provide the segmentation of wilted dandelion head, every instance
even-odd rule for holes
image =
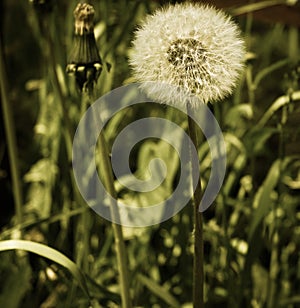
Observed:
[[[196,4],[178,4],[157,11],[154,15],[148,16],[137,32],[133,44],[133,48],[130,58],[130,63],[133,69],[135,78],[142,83],[142,87],[150,97],[162,103],[179,104],[184,104],[188,98],[192,106],[196,106],[198,100],[192,97],[197,97],[204,103],[217,101],[231,93],[243,67],[243,61],[245,53],[243,41],[240,36],[240,32],[236,24],[224,13],[209,6]]]
[[[80,90],[91,92],[102,70],[102,61],[99,53],[94,34],[94,25],[93,21],[95,10],[90,4],[84,3],[79,3],[74,10],[75,24],[75,34],[74,45],[66,69],[69,74],[75,75],[77,84]]]

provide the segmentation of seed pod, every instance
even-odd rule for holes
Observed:
[[[79,3],[74,11],[75,23],[75,36],[73,48],[66,69],[69,74],[75,75],[77,84],[80,90],[85,91],[91,91],[102,70],[102,63],[96,43],[94,32],[94,26],[93,21],[95,9],[90,5],[85,3]]]

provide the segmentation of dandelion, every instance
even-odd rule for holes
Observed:
[[[94,27],[93,20],[95,11],[91,5],[84,3],[79,3],[74,11],[75,23],[75,40],[73,49],[67,67],[67,73],[75,75],[78,87],[82,90],[92,90],[94,84],[97,80],[102,70],[102,63],[96,43],[94,33]]]
[[[194,108],[197,103],[196,97],[205,103],[217,101],[231,93],[243,67],[244,52],[244,43],[240,36],[239,30],[236,24],[224,13],[206,5],[192,4],[176,4],[157,11],[153,16],[148,16],[136,34],[133,44],[133,48],[130,61],[136,79],[142,83],[142,87],[149,96],[161,103],[178,104],[185,104],[187,97]]]
[[[187,108],[188,120],[188,133],[196,149],[198,145],[196,124],[191,119],[200,100],[205,103],[214,102],[223,98],[231,93],[243,67],[244,51],[244,43],[240,36],[239,29],[231,19],[222,12],[207,5],[185,3],[166,7],[147,17],[135,36],[130,61],[136,79],[141,83],[141,87],[148,95],[152,99],[159,102]],[[197,180],[192,200],[194,219],[194,255],[193,278],[193,307],[199,308],[204,306],[204,279],[203,226],[202,215],[199,211],[202,194],[201,180]],[[191,172],[192,176],[199,168],[199,162],[191,158]]]

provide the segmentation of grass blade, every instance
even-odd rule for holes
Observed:
[[[30,241],[22,240],[7,240],[5,241],[0,241],[0,251],[17,250],[22,250],[34,253],[38,255],[46,258],[68,269],[71,273],[77,280],[80,286],[90,300],[90,297],[86,283],[85,277],[76,264],[60,252],[54,249],[43,244],[38,243]]]
[[[272,205],[271,194],[278,181],[280,173],[280,160],[276,160],[271,167],[266,178],[264,182],[259,189],[254,198],[254,205],[253,203],[254,211],[254,215],[250,225],[248,236],[248,242],[251,242],[252,237],[255,232],[256,228],[258,227]]]
[[[145,286],[154,294],[166,302],[171,307],[181,307],[178,301],[170,294],[168,290],[167,290],[162,286],[161,286],[156,282],[154,280],[147,277],[139,273],[137,277],[140,282]]]
[[[268,121],[273,115],[275,112],[292,101],[296,101],[300,100],[300,91],[295,91],[297,92],[293,92],[291,96],[284,95],[275,100],[275,101],[269,108],[265,113],[261,119],[259,121],[256,126],[258,128],[264,127]]]
[[[270,0],[266,1],[262,1],[260,2],[247,4],[240,7],[236,8],[231,11],[231,14],[234,16],[240,15],[253,12],[264,9],[274,6],[281,5],[293,5],[294,3],[294,1],[282,0]]]
[[[273,164],[269,170],[268,174],[265,180],[259,189],[254,198],[254,202],[253,206],[255,211],[253,218],[250,225],[248,236],[248,242],[251,242],[256,230],[268,212],[271,208],[272,203],[271,194],[273,190],[276,186],[279,180],[282,175],[282,170],[284,170],[289,163],[295,159],[299,159],[295,156],[289,156],[283,160],[277,159]]]

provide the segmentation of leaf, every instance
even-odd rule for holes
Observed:
[[[265,180],[257,192],[254,198],[253,205],[255,211],[250,226],[248,236],[248,242],[250,243],[253,235],[262,220],[268,212],[272,203],[271,197],[271,193],[277,184],[279,178],[280,170],[280,160],[276,160],[271,167]]]
[[[291,157],[287,157],[283,160],[278,159],[274,162],[269,170],[268,174],[263,183],[254,197],[253,206],[255,211],[250,226],[248,236],[248,242],[251,243],[254,234],[258,226],[259,226],[263,219],[267,214],[273,201],[271,199],[271,193],[276,186],[283,171],[290,162],[297,158],[293,156],[289,156]]]
[[[32,208],[38,213],[40,217],[44,218],[49,216],[51,211],[52,199],[52,192],[58,172],[58,168],[54,161],[48,158],[43,158],[36,162],[24,176],[24,181],[31,184],[29,189],[28,196],[28,200],[27,204]]]
[[[262,221],[271,209],[271,205],[273,201],[271,199],[271,193],[274,189],[279,181],[280,177],[288,164],[295,159],[298,159],[294,156],[290,156],[285,158],[284,160],[277,159],[273,164],[269,170],[268,174],[263,183],[254,197],[254,202],[253,206],[255,211],[249,228],[247,241],[249,246],[241,279],[241,284],[242,288],[245,288],[250,278],[251,270],[253,262],[256,260],[262,248],[263,244],[262,235],[259,229],[260,224],[261,225]]]
[[[249,121],[254,118],[253,117],[253,109],[251,105],[249,104],[241,104],[231,107],[224,118],[225,125],[232,130],[237,137],[243,135],[247,129],[250,123]]]
[[[244,5],[234,9],[232,9],[231,14],[231,15],[236,16],[248,13],[254,12],[259,10],[266,9],[266,8],[282,4],[286,5],[287,4],[291,5],[291,6],[295,4],[297,1],[277,0],[270,0],[268,1],[260,1],[257,3],[253,3]]]
[[[234,184],[238,182],[240,178],[240,175],[247,162],[247,152],[244,145],[239,138],[238,138],[234,135],[230,133],[225,133],[224,136],[228,153],[228,162],[233,161],[232,164],[231,170],[228,174],[223,185],[223,191],[225,196],[229,196],[230,193],[232,188],[233,188]],[[238,151],[238,155],[236,155],[232,148],[236,148],[239,152]],[[230,159],[229,155],[234,154]]]
[[[26,293],[32,288],[31,283],[32,276],[31,269],[30,265],[26,262],[19,262],[17,267],[13,264],[9,262],[11,257],[12,256],[8,255],[1,258],[1,286],[0,303],[0,307],[22,307],[22,301]]]
[[[300,302],[300,296],[298,295],[296,295],[289,298],[286,298],[284,299],[279,302],[279,307],[287,307],[288,305],[299,304]]]
[[[158,284],[158,283],[142,274],[138,274],[137,277],[138,280],[145,286],[154,294],[166,302],[166,303],[172,307],[176,307],[180,308],[181,307],[179,302],[174,298],[166,288]]]
[[[257,128],[261,128],[266,125],[267,121],[268,122],[275,112],[292,101],[295,101],[300,100],[300,91],[295,91],[297,92],[292,93],[291,97],[287,95],[282,96],[276,99],[275,101],[264,114],[257,124],[256,126]]]
[[[239,104],[239,105],[232,107],[227,114],[226,117],[225,121],[226,125],[231,125],[235,122],[237,118],[243,118],[249,120],[251,120],[253,117],[253,107],[249,104]]]
[[[285,60],[280,60],[275,63],[273,63],[269,66],[263,69],[257,74],[253,83],[253,86],[256,90],[262,79],[263,79],[276,70],[290,63],[290,59],[283,59]]]
[[[278,133],[278,131],[276,128],[262,127],[264,128],[253,127],[245,137],[245,141],[244,142],[247,149],[247,152],[251,153],[253,155],[264,153],[265,149],[265,144],[270,137],[274,134]]]
[[[267,295],[268,291],[268,273],[266,269],[262,266],[259,264],[253,264],[252,271],[251,271],[253,282],[253,297],[260,307],[263,307],[266,302]]]
[[[50,260],[57,263],[62,266],[68,269],[74,277],[78,280],[79,284],[86,295],[90,300],[90,296],[87,288],[86,281],[84,276],[76,264],[60,252],[54,249],[43,244],[38,243],[30,241],[22,240],[9,240],[5,241],[0,241],[0,251],[17,250],[22,250],[34,253]]]

